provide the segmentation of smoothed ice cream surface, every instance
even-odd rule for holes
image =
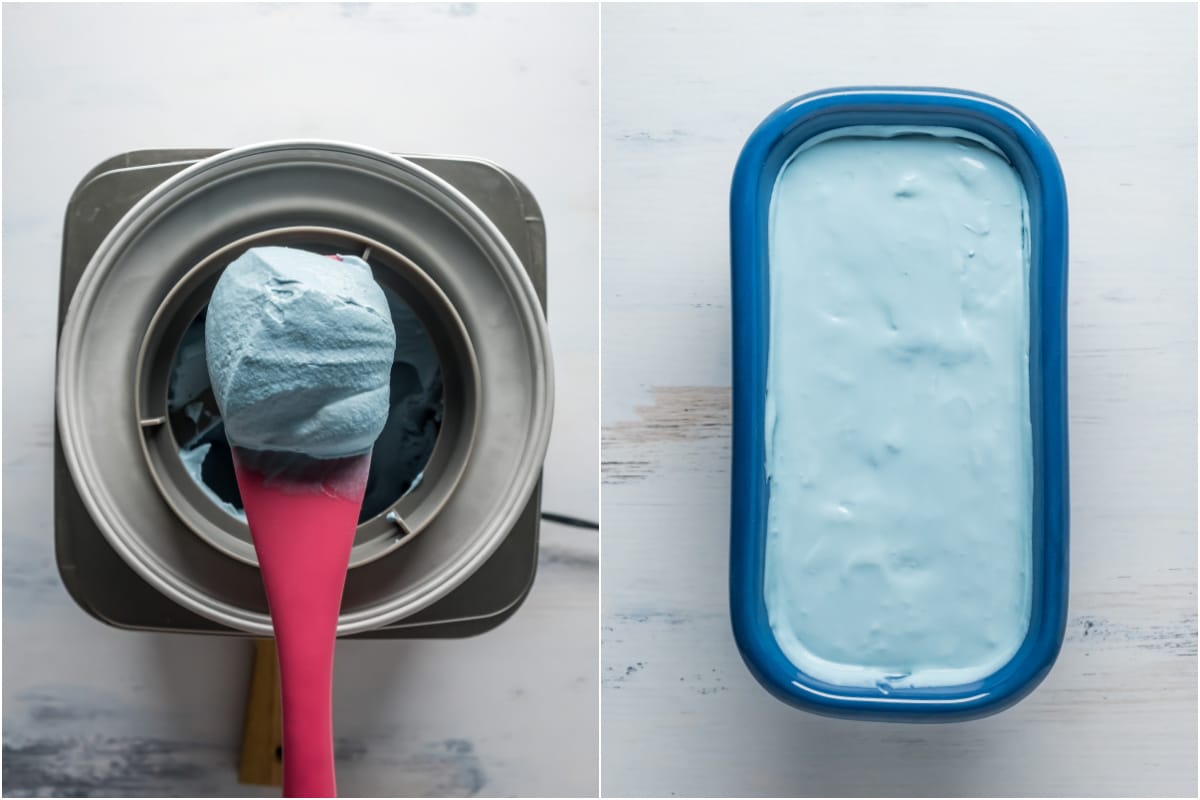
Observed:
[[[387,300],[366,263],[356,256],[328,257],[284,246],[252,248],[229,265],[219,279],[209,304],[205,329],[205,352],[214,394],[230,443],[249,450],[300,454],[321,460],[368,453],[388,419],[390,378],[397,341]]]
[[[1031,609],[1033,467],[1029,388],[1029,216],[1025,189],[1017,172],[992,145],[953,128],[841,128],[803,145],[780,171],[772,197],[769,232],[770,329],[765,435],[769,491],[763,596],[773,634],[786,657],[805,674],[834,685],[876,687],[883,695],[895,688],[962,685],[988,677],[1015,655],[1029,627]]]

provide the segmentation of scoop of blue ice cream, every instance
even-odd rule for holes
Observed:
[[[206,357],[214,393],[231,444],[250,450],[297,453],[321,460],[368,453],[388,419],[389,383],[396,341],[387,301],[365,261],[353,256],[329,257],[286,247],[252,248],[229,265],[217,283],[208,308],[205,337]]]

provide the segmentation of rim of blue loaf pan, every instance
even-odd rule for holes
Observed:
[[[849,87],[823,90],[797,97],[772,112],[752,133],[740,154],[733,177],[730,208],[733,323],[733,422],[731,520],[730,606],[735,640],[747,666],[764,687],[783,701],[815,713],[840,717],[913,722],[973,719],[1006,709],[1033,690],[1049,671],[1062,645],[1067,613],[1069,504],[1066,373],[1067,203],[1063,173],[1051,145],[1030,119],[1008,104],[986,95],[953,89],[918,87]],[[787,160],[805,140],[840,127],[881,124],[954,127],[979,135],[995,145],[1013,165],[1024,184],[1030,205],[1030,397],[1034,477],[1033,518],[1033,590],[1029,630],[1011,661],[981,680],[956,686],[880,689],[832,685],[805,674],[787,659],[771,633],[762,589],[768,496],[763,429],[769,331],[768,216],[776,177]]]

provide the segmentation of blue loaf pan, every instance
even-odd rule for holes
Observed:
[[[1008,707],[1029,693],[1048,673],[1060,649],[1066,622],[1068,579],[1068,464],[1066,370],[1067,212],[1064,178],[1052,148],[1033,123],[1013,107],[981,94],[937,88],[858,87],[826,90],[798,97],[770,114],[750,136],[736,165],[731,193],[733,336],[733,414],[730,601],[734,634],[745,663],[763,686],[784,701],[812,712],[836,717],[914,722],[954,721],[982,717]],[[769,492],[765,460],[764,423],[769,337],[768,219],[776,178],[791,155],[809,138],[838,128],[863,125],[941,126],[961,129],[987,139],[1005,155],[1023,181],[1029,204],[1030,246],[1030,334],[1029,375],[1033,468],[1033,566],[1031,616],[1027,634],[1012,660],[984,679],[962,685],[881,690],[874,687],[839,686],[817,680],[796,668],[781,650],[770,628],[763,592],[764,560]]]

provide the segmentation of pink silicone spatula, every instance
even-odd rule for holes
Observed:
[[[283,743],[283,792],[285,797],[336,797],[332,728],[332,676],[337,623],[351,549],[363,499],[371,454],[328,460],[305,459],[298,468],[291,464],[278,471],[271,464],[271,455],[233,447],[233,455],[237,481],[260,566],[276,638],[281,680]]]

